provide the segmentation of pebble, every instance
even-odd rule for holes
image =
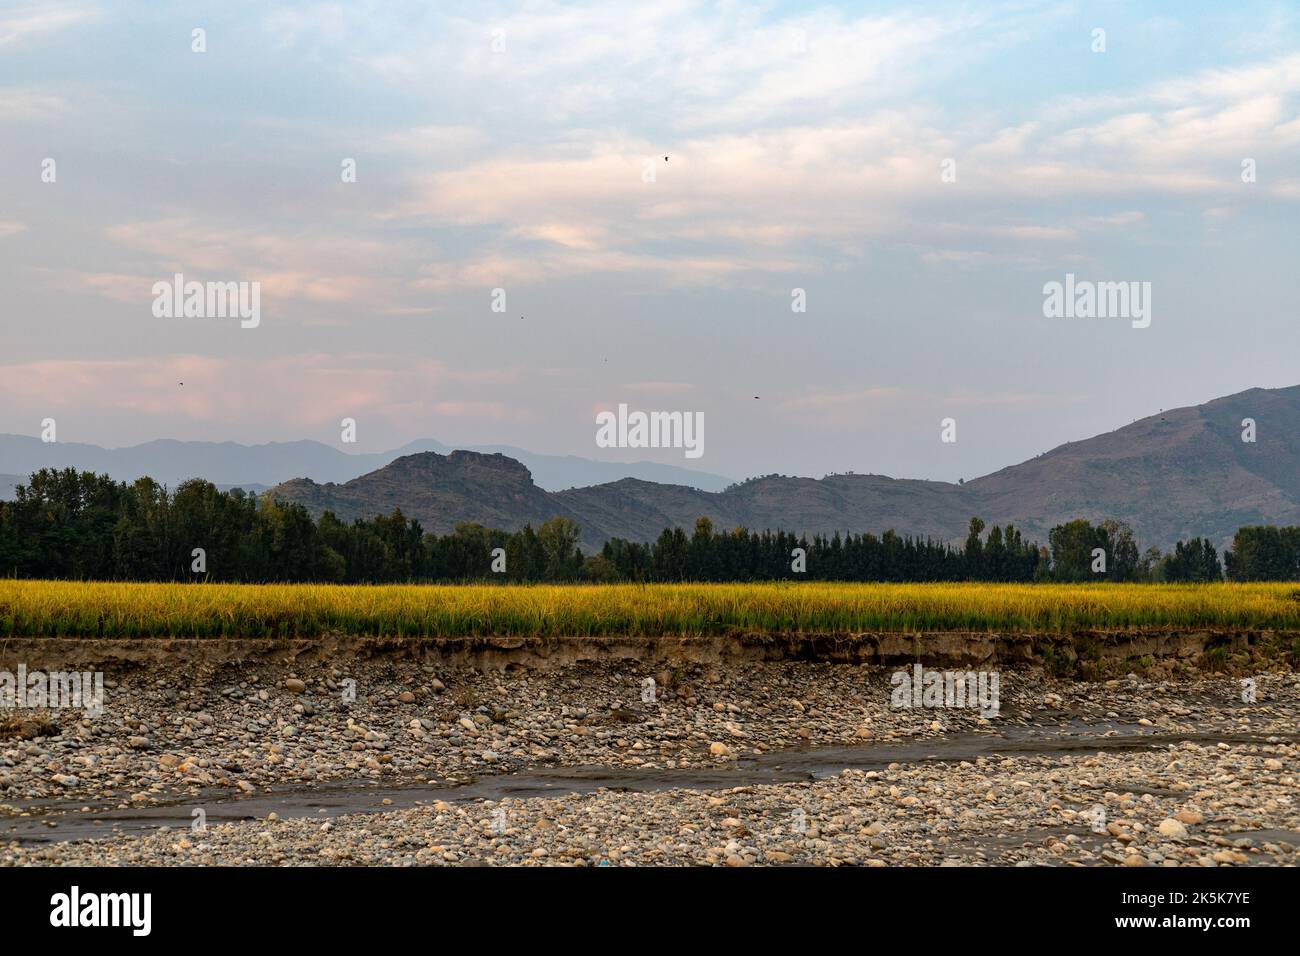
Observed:
[[[810,865],[909,866],[970,865],[1279,866],[1300,863],[1294,842],[1275,838],[1242,843],[1240,835],[1262,830],[1300,833],[1300,811],[1294,798],[1300,687],[1283,675],[1258,674],[1260,700],[1242,725],[1239,687],[1232,677],[1135,678],[1110,685],[1059,680],[1031,670],[1002,673],[1003,715],[984,721],[974,712],[890,708],[889,669],[796,662],[683,666],[662,682],[655,703],[641,701],[642,669],[629,662],[588,663],[541,671],[484,672],[449,666],[434,679],[417,663],[382,659],[348,660],[357,700],[322,691],[309,702],[300,695],[342,677],[327,664],[289,678],[276,663],[233,664],[218,684],[198,668],[129,672],[94,720],[58,713],[58,732],[33,739],[0,739],[0,820],[20,800],[40,814],[42,801],[76,801],[75,806],[174,806],[176,828],[188,832],[190,811],[215,792],[252,793],[354,782],[359,794],[372,785],[423,787],[420,804],[374,798],[374,812],[348,813],[327,821],[293,816],[208,825],[203,838],[182,849],[175,833],[117,834],[75,842],[0,845],[0,865],[64,863],[87,865],[262,864],[313,865]],[[651,775],[714,767],[717,762],[792,749],[815,755],[817,746],[909,749],[937,760],[898,759],[885,766],[775,784],[751,781],[739,769],[735,787],[634,792],[616,788],[497,802],[437,800],[437,787],[540,767],[607,766],[611,785],[629,768]],[[997,752],[1000,734],[1060,738],[1065,720],[1099,724],[1108,712],[1130,728],[1147,718],[1162,736],[1153,748]],[[990,736],[988,750],[945,761],[938,750],[945,738],[977,739]],[[1102,804],[1106,833],[1095,833],[1088,813]],[[494,832],[492,811],[506,810],[506,832]],[[68,820],[51,835],[73,832]],[[290,695],[260,693],[279,686]]]

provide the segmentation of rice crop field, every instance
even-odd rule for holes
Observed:
[[[0,580],[0,637],[208,638],[245,637],[303,638],[333,633],[380,637],[544,636],[686,636],[743,633],[823,633],[973,631],[1052,633],[1102,629],[1256,629],[1300,632],[1300,584],[953,584],[759,583],[755,584],[368,586],[285,584],[132,583]]]

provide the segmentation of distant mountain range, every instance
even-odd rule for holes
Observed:
[[[666,527],[691,528],[698,517],[708,516],[716,528],[782,529],[806,534],[892,530],[954,542],[963,539],[971,515],[999,524],[1013,523],[1044,544],[1052,526],[1079,516],[1095,522],[1112,517],[1130,523],[1141,545],[1170,549],[1176,540],[1205,535],[1222,548],[1241,525],[1264,523],[1300,525],[1300,386],[1274,390],[1254,389],[1197,406],[1170,410],[1085,441],[1068,443],[1035,458],[962,485],[870,475],[835,475],[820,479],[776,477],[754,479],[722,492],[632,478],[556,492],[544,490],[521,461],[501,454],[422,452],[397,459],[383,468],[338,485],[301,478],[278,485],[270,492],[282,500],[299,501],[316,514],[328,509],[347,519],[401,510],[430,530],[446,533],[465,520],[512,531],[560,514],[580,523],[584,549],[593,550],[612,537],[650,541]],[[1243,420],[1255,421],[1256,442],[1242,441]]]
[[[159,440],[111,450],[93,444],[45,442],[30,436],[0,434],[0,500],[13,497],[12,485],[26,481],[27,476],[43,467],[62,468],[68,467],[108,474],[116,480],[131,481],[146,475],[172,487],[189,478],[202,477],[222,488],[238,487],[257,492],[289,479],[306,476],[320,482],[344,482],[380,468],[401,457],[423,452],[448,453],[452,447],[430,439],[414,441],[392,451],[377,453],[351,453],[311,440],[250,445],[222,442]],[[551,490],[605,483],[628,477],[719,491],[734,481],[723,476],[655,462],[615,463],[570,456],[541,455],[509,445],[470,446],[469,450],[505,454],[527,465],[539,487]]]
[[[1265,523],[1300,525],[1300,386],[1272,390],[1254,389],[1196,406],[1167,411],[1103,435],[1071,443],[963,485],[871,475],[833,475],[822,479],[779,477],[756,478],[725,490],[729,479],[654,462],[625,465],[537,454],[499,445],[454,451],[435,441],[416,442],[387,454],[357,455],[309,441],[252,446],[224,443],[159,441],[112,451],[89,445],[45,444],[34,438],[0,434],[0,494],[40,466],[74,467],[108,473],[124,481],[146,474],[172,485],[193,475],[255,491],[267,486],[277,498],[301,502],[316,515],[329,508],[342,518],[369,517],[398,508],[430,530],[445,534],[466,520],[511,531],[561,514],[580,524],[583,548],[594,551],[611,537],[650,541],[666,527],[692,528],[697,517],[708,516],[716,528],[782,529],[802,534],[895,531],[953,542],[963,540],[971,515],[996,524],[1015,523],[1030,538],[1045,543],[1051,527],[1072,518],[1119,519],[1131,525],[1141,544],[1170,549],[1176,540],[1205,535],[1221,548],[1241,525]],[[1256,442],[1242,442],[1243,418],[1255,421]]]

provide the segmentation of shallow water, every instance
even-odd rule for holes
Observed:
[[[441,800],[449,803],[481,800],[522,799],[592,792],[601,789],[643,792],[682,788],[705,790],[812,780],[836,774],[845,769],[880,770],[892,763],[955,762],[1004,755],[1059,756],[1112,751],[1160,748],[1186,741],[1202,744],[1265,742],[1265,736],[1246,734],[1165,734],[1071,720],[1054,727],[1009,727],[1002,734],[973,733],[913,742],[894,741],[776,751],[719,768],[652,769],[600,766],[546,767],[518,773],[484,776],[465,784],[337,782],[237,796],[225,790],[189,795],[164,805],[126,808],[86,800],[57,803],[30,801],[13,803],[32,815],[0,819],[0,839],[30,844],[81,840],[168,827],[181,832],[190,829],[193,809],[202,807],[209,825],[267,817],[273,811],[281,818],[325,818],[359,812],[382,812]],[[1300,739],[1294,735],[1272,735],[1287,740]]]

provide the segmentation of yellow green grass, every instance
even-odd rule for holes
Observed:
[[[805,583],[625,585],[450,586],[387,585],[381,586],[174,584],[2,580],[0,584],[0,637],[309,637],[330,633],[386,637],[657,635],[685,636],[752,632],[848,634],[862,632],[986,631],[1061,632],[1092,629],[1176,628],[1300,630],[1300,584],[1123,585],[855,584]]]

